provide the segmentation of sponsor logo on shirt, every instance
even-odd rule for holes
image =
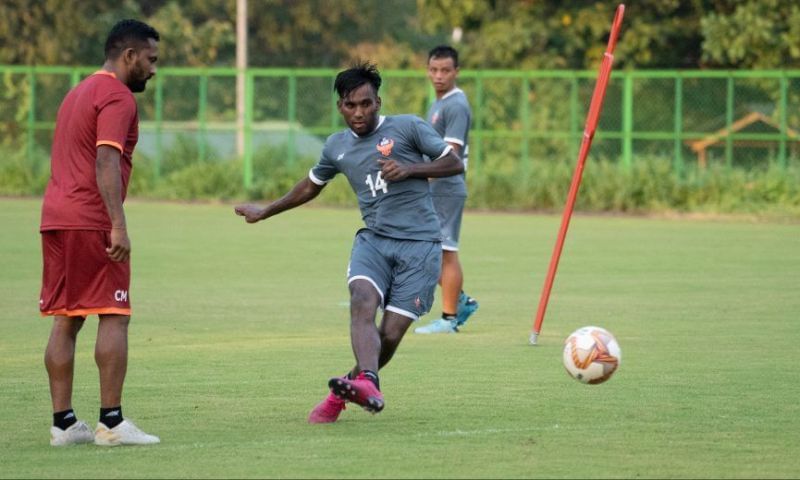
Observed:
[[[384,156],[387,157],[391,155],[392,149],[394,145],[394,140],[383,137],[379,142],[376,147],[379,152]]]
[[[433,114],[431,118],[431,124],[436,124],[438,121],[440,117],[440,113],[439,110],[436,110]]]

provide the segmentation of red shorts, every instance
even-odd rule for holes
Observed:
[[[113,262],[108,256],[105,250],[110,244],[110,233],[105,231],[77,230],[54,230],[41,232],[43,255],[43,274],[40,301],[40,309],[42,316],[58,315],[65,316],[84,316],[92,314],[106,314],[131,315],[129,292],[130,276],[130,262]]]

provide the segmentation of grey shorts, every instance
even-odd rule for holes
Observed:
[[[458,251],[461,224],[466,197],[462,196],[454,196],[436,195],[432,195],[433,204],[441,225],[442,243],[442,249],[450,251]]]
[[[415,320],[429,312],[432,306],[434,293],[441,272],[441,247],[439,242],[407,240],[400,240],[381,236],[363,228],[356,234],[348,268],[348,283],[358,279],[367,280],[374,286],[381,296],[383,310],[394,312]]]

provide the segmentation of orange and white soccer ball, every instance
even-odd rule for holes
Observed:
[[[586,326],[575,331],[566,339],[563,354],[563,363],[568,373],[574,378],[582,383],[599,384],[608,380],[620,365],[621,357],[621,350],[614,336],[605,329],[594,326]]]

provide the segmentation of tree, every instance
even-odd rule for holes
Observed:
[[[249,14],[250,54],[250,64],[255,66],[304,67],[338,67],[363,54],[379,54],[383,61],[378,65],[383,68],[398,68],[412,66],[421,66],[428,45],[434,41],[433,36],[421,34],[417,26],[417,8],[413,0],[346,0],[311,0],[305,1],[283,0],[261,0],[250,2]],[[417,57],[411,52],[421,52]]]
[[[24,0],[6,0],[0,4],[0,64],[47,65],[82,64],[94,65],[101,63],[104,37],[116,18],[135,17],[140,16],[137,3],[130,1],[98,0],[90,2],[78,0],[42,0],[35,2]]]
[[[186,66],[230,66],[234,65],[235,49],[235,2],[223,0],[197,0],[179,2],[172,0],[157,8],[146,20],[158,30],[161,38],[160,48],[163,52],[163,58],[168,59],[164,64]]]
[[[725,2],[731,4],[731,8],[711,12],[702,20],[703,48],[703,58],[710,66],[742,68],[797,68],[800,64],[800,5],[794,0],[748,0],[737,2]]]
[[[454,28],[460,28],[464,35],[455,45],[462,51],[466,68],[538,69],[542,68],[593,69],[601,59],[613,13],[620,0],[577,0],[569,2],[523,0],[249,0],[250,65],[261,67],[338,67],[361,55],[376,60],[382,68],[419,68],[424,64],[426,51],[434,44],[451,41]],[[96,65],[102,58],[103,37],[115,22],[123,18],[142,18],[160,29],[166,62],[170,66],[234,65],[235,2],[231,0],[65,0],[5,0],[0,3],[0,64],[53,65]],[[800,4],[795,0],[638,0],[627,4],[625,21],[616,55],[618,66],[637,68],[784,68],[800,66]]]
[[[579,69],[594,68],[601,60],[617,1],[546,2],[531,0],[418,0],[419,16],[426,32],[451,31],[458,26],[465,33],[460,48],[464,51],[465,65],[472,68],[560,68]],[[700,56],[700,44],[699,25],[703,10],[702,2],[673,0],[642,0],[626,5],[626,18],[616,56],[618,65],[634,67],[663,68],[683,68],[696,66]]]

